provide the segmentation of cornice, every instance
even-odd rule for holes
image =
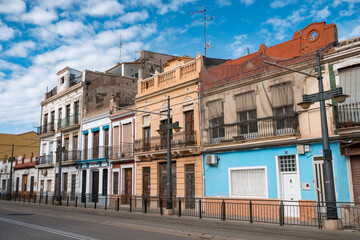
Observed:
[[[82,87],[83,86],[82,82],[80,82],[71,87],[61,92],[56,94],[56,95],[49,98],[45,100],[41,101],[41,106],[42,106],[59,98],[63,97],[63,96],[68,94],[72,92],[73,91],[77,90],[77,89]]]

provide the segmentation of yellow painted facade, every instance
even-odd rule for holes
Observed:
[[[23,158],[24,154],[26,158],[33,156],[38,156],[39,150],[39,144],[38,137],[36,133],[32,131],[33,132],[28,132],[20,134],[0,134],[0,161],[5,160],[11,157],[12,148],[12,144],[14,144],[14,150],[13,157],[22,156]]]
[[[186,194],[185,180],[186,182],[185,169],[187,164],[193,164],[194,168],[193,175],[195,181],[191,184],[195,189],[195,197],[202,196],[203,192],[202,171],[202,159],[200,151],[199,117],[198,90],[199,74],[203,61],[202,57],[199,53],[196,58],[182,57],[172,59],[165,64],[163,73],[159,73],[151,77],[138,82],[138,93],[135,100],[136,104],[136,110],[161,113],[167,113],[167,98],[170,97],[171,113],[172,123],[178,121],[181,128],[179,133],[173,131],[172,144],[172,162],[176,164],[176,196],[183,198]],[[136,137],[137,141],[135,150],[136,162],[136,195],[143,195],[144,188],[143,183],[143,169],[150,166],[150,187],[149,192],[150,196],[158,196],[162,193],[160,187],[161,178],[160,167],[166,165],[166,146],[163,145],[166,140],[165,135],[161,136],[157,131],[160,127],[161,121],[167,120],[166,116],[155,114],[151,114],[138,112],[136,116]],[[148,128],[149,146],[146,150],[144,143],[146,137],[144,132]],[[189,125],[189,113],[193,112],[192,117],[192,126]]]

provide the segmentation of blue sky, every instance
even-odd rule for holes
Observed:
[[[51,90],[57,83],[56,73],[64,67],[69,66],[82,71],[86,69],[104,71],[119,61],[119,48],[120,34],[124,44],[122,48],[122,61],[131,61],[138,57],[138,50],[147,50],[170,54],[195,56],[197,51],[203,54],[203,23],[193,21],[202,18],[202,14],[187,14],[201,9],[206,5],[208,15],[216,18],[208,22],[207,39],[213,48],[208,50],[208,57],[233,58],[244,56],[249,48],[251,52],[257,52],[261,43],[271,46],[290,39],[295,31],[302,29],[312,22],[324,21],[337,24],[340,40],[360,36],[360,0],[334,0],[330,1],[320,0],[271,0],[267,1],[251,0],[128,0],[121,1],[111,0],[33,0],[29,1],[17,0],[0,0],[0,133],[18,133],[35,130],[35,126],[40,126],[40,104],[47,87]]]

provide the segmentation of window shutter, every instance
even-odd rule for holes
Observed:
[[[265,198],[267,197],[266,180],[266,175],[265,168],[255,168],[253,169],[241,169],[231,170],[230,175],[231,173],[231,196],[240,197],[250,197]]]
[[[293,92],[292,85],[290,82],[286,82],[278,85],[272,86],[271,87],[272,104],[273,108],[275,108],[283,106],[293,105]]]
[[[150,126],[150,122],[151,118],[150,120],[150,115],[146,115],[144,116],[143,117],[143,127],[147,127]]]
[[[339,70],[340,78],[340,85],[343,89],[343,93],[348,95],[350,96],[346,101],[346,103],[355,103],[360,102],[360,83],[356,80],[360,80],[360,65],[359,65],[348,68],[342,69]]]
[[[239,112],[246,111],[256,109],[256,102],[254,90],[249,92],[241,94],[235,96],[236,104],[236,108],[238,113]]]
[[[208,113],[209,113],[208,115],[209,119],[213,119],[216,118],[223,116],[223,104],[222,100],[216,100],[207,103]]]

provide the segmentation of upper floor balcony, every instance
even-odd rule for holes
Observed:
[[[282,136],[287,135],[293,135],[297,134],[299,130],[298,115],[295,113],[291,114],[288,114],[276,116],[268,117],[265,118],[225,124],[204,129],[203,136],[203,142],[205,145],[243,141],[268,137]]]
[[[360,126],[360,103],[350,103],[348,104],[343,104],[336,107],[335,108],[336,122],[335,122],[337,130],[341,133],[341,132],[345,132],[349,130],[351,134],[353,129]]]
[[[167,151],[167,133],[158,136],[147,138],[140,139],[135,141],[135,155],[138,157],[145,157],[153,155],[166,155]],[[197,144],[197,140],[196,131],[184,131],[177,133],[172,133],[171,138],[171,146],[173,155],[179,155],[183,154],[194,153],[198,151],[199,147]]]
[[[54,133],[55,130],[54,123],[49,123],[44,125],[43,125],[39,127],[37,127],[37,134],[49,134]]]
[[[75,162],[76,161],[81,160],[81,151],[79,150],[64,150],[61,152],[62,160],[62,164],[66,165],[69,164],[74,164]],[[56,163],[58,163],[60,159],[60,155],[58,152],[56,155]]]
[[[202,58],[198,57],[191,61],[164,72],[163,73],[159,73],[149,78],[139,81],[138,88],[138,96],[149,93],[156,92],[162,89],[180,84],[190,80],[196,79],[199,77],[199,73],[201,69],[201,59]]]
[[[99,146],[99,147],[83,149],[81,152],[81,159],[78,160],[87,160],[104,159],[109,159],[109,158],[111,155],[111,147],[109,146]]]
[[[57,129],[59,129],[71,127],[79,127],[80,119],[80,115],[78,114],[75,114],[68,116],[64,118],[58,120],[57,127]]]
[[[113,146],[108,150],[110,150],[110,154],[109,159],[116,160],[126,160],[134,158],[134,144],[132,143],[126,143],[124,142],[119,145],[115,146]]]
[[[52,165],[53,163],[53,154],[48,154],[50,155],[44,155],[39,157],[36,162],[37,165]]]

